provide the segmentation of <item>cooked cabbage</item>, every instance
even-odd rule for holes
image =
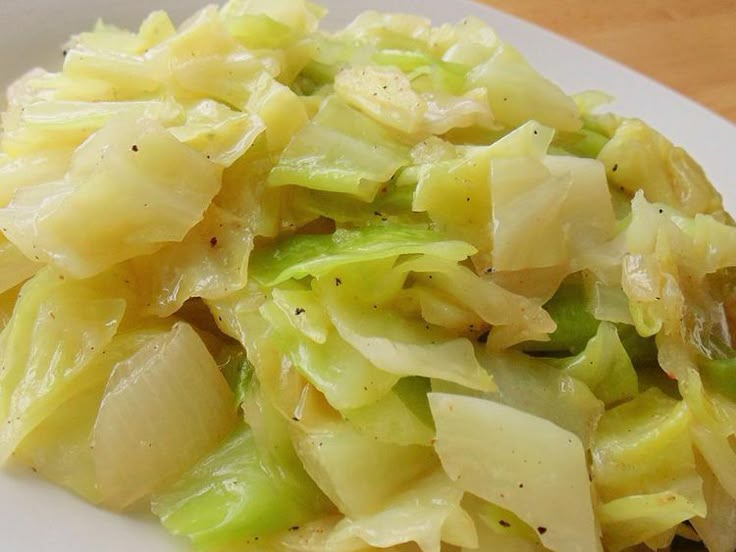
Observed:
[[[0,458],[28,464],[43,477],[104,508],[152,510],[166,529],[206,551],[307,552],[634,551],[672,547],[677,538],[700,539],[712,552],[732,552],[736,536],[736,227],[701,167],[689,155],[643,122],[600,111],[610,97],[592,90],[568,96],[477,17],[439,26],[418,15],[366,12],[335,33],[319,28],[324,9],[306,0],[231,0],[222,7],[206,6],[177,27],[163,10],[154,12],[133,32],[102,22],[69,40],[60,71],[32,70],[9,87],[0,138]]]

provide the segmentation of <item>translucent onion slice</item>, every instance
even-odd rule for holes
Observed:
[[[109,381],[94,428],[93,440],[95,469],[103,502],[111,508],[124,508],[173,481],[226,436],[235,424],[234,399],[225,379],[201,339],[189,324],[177,323],[170,332],[152,340],[135,354],[115,367]]]

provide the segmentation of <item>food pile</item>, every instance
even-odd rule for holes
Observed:
[[[595,91],[568,96],[476,17],[436,27],[420,16],[366,12],[335,33],[317,28],[325,10],[302,0],[232,0],[223,7],[206,7],[176,28],[165,12],[153,12],[134,33],[103,23],[69,40],[61,72],[32,70],[9,88],[0,149],[0,462],[12,458],[96,505],[116,510],[150,509],[171,533],[187,536],[200,551],[355,552],[374,549],[430,552],[479,550],[581,552],[667,548],[674,539],[702,540],[712,552],[733,552],[736,534],[736,228],[697,162],[643,122],[600,112],[608,97]]]

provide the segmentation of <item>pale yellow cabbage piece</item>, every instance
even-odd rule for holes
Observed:
[[[17,286],[0,294],[0,331],[5,328],[5,327],[11,318],[17,301],[20,290],[22,286]]]
[[[437,289],[433,289],[423,285],[415,283],[412,287],[404,292],[405,296],[417,302],[422,319],[431,324],[444,327],[459,332],[474,330],[479,334],[484,331],[485,324],[484,320],[466,306],[461,304],[457,299]]]
[[[472,270],[458,264],[431,257],[410,260],[396,266],[396,271],[415,272],[415,282],[432,291],[447,294],[464,307],[476,315],[484,322],[493,326],[488,342],[489,349],[499,350],[529,339],[546,339],[546,335],[555,330],[555,323],[539,303],[509,291],[486,278],[480,277]]]
[[[324,343],[318,344],[309,339],[302,338],[284,312],[273,303],[268,303],[259,308],[259,313],[272,327],[270,339],[277,345],[284,358],[284,362],[291,362],[298,371],[315,387],[324,394],[326,400],[335,408],[342,411],[347,409],[360,408],[375,402],[387,394],[399,379],[397,375],[381,370],[348,343],[332,327],[326,336]],[[291,312],[296,317],[306,313],[305,306],[298,306]]]
[[[473,16],[462,19],[458,24],[444,24],[431,30],[431,44],[441,52],[443,61],[473,66],[477,65],[485,61],[493,52],[500,43],[499,39],[495,31],[482,20]]]
[[[594,484],[603,503],[598,509],[607,547],[615,552],[657,536],[683,521],[706,512],[706,505],[702,490],[702,480],[697,472],[690,433],[692,417],[686,403],[668,397],[654,386],[632,400],[606,412],[600,422],[592,449],[592,471]]]
[[[357,15],[353,21],[337,33],[338,38],[354,39],[371,43],[379,43],[384,39],[405,39],[403,43],[424,47],[428,45],[431,35],[431,22],[428,18],[413,14],[397,13],[385,13],[369,10]]]
[[[729,266],[729,246],[734,236],[731,227],[704,215],[699,218],[690,218],[663,204],[649,203],[640,191],[633,199],[631,223],[625,233],[627,253],[622,262],[622,287],[629,300],[631,316],[639,334],[645,336],[657,335],[660,365],[667,373],[681,381],[688,380],[688,368],[696,364],[698,357],[717,358],[730,356],[733,344],[729,323],[728,291],[720,281],[729,276],[718,272]]]
[[[485,87],[488,91],[490,106],[496,120],[509,127],[515,127],[529,120],[536,120],[545,125],[564,131],[576,131],[582,126],[576,103],[558,87],[538,73],[519,52],[509,45],[504,43],[498,46],[488,60],[472,69],[468,77],[468,83],[472,88]]]
[[[282,154],[269,176],[269,185],[274,186],[297,185],[316,190],[349,194],[368,202],[372,201],[384,183],[391,179],[397,170],[408,163],[409,148],[382,125],[346,104],[334,94],[321,103],[318,113],[295,135]]]
[[[37,272],[43,265],[30,259],[21,253],[21,251],[11,242],[0,235],[0,293],[3,293],[23,282]]]
[[[397,67],[351,66],[340,72],[335,78],[335,93],[350,105],[380,122],[400,132],[412,134],[418,133],[428,108],[427,103],[421,99],[418,93],[413,90],[409,78]]]
[[[462,552],[470,552],[475,550],[492,551],[497,550],[507,552],[545,552],[550,550],[537,543],[531,542],[518,537],[501,535],[494,533],[486,528],[479,530],[479,546],[476,548],[463,548]]]
[[[249,15],[254,16],[260,15],[266,16],[297,31],[310,32],[315,31],[324,9],[305,0],[229,0],[222,9],[223,18],[228,19]]]
[[[481,88],[473,90],[461,96],[455,96],[441,91],[420,93],[413,89],[411,80],[405,73],[394,67],[368,66],[352,66],[345,69],[336,76],[334,85],[336,94],[353,107],[361,111],[386,126],[413,137],[423,138],[429,135],[442,135],[453,129],[474,126],[485,128],[494,128],[493,117],[489,108],[486,90]]]
[[[123,271],[105,274],[90,281],[78,281],[67,278],[52,268],[45,268],[23,286],[12,317],[0,336],[0,363],[4,369],[0,373],[0,462],[4,462],[25,437],[73,395],[94,384],[96,376],[95,361],[112,339],[123,320],[127,305],[131,303],[131,287],[124,281],[130,276]]]
[[[452,237],[464,240],[474,245],[480,252],[479,264],[490,266],[490,252],[492,244],[492,227],[488,215],[491,209],[491,190],[489,181],[490,149],[478,147],[466,151],[460,156],[453,155],[448,159],[429,158],[418,169],[418,181],[413,196],[412,211],[426,212],[439,229]],[[427,154],[431,144],[420,151],[415,148],[414,155],[421,153]],[[452,188],[447,186],[447,182],[453,182]]]
[[[96,81],[98,92],[105,99],[132,99],[137,97],[154,95],[160,93],[165,75],[161,73],[156,65],[149,63],[146,56],[113,50],[95,49],[81,43],[70,49],[64,59],[63,73],[64,77],[74,80],[78,79]]]
[[[650,388],[632,400],[606,412],[600,422],[593,447],[593,475],[597,490],[603,501],[629,494],[650,493],[671,489],[687,491],[691,489],[693,502],[702,501],[700,493],[700,479],[696,470],[689,430],[691,415],[685,403],[668,397],[657,388]]]
[[[690,522],[697,532],[710,552],[729,552],[736,549],[736,500],[727,493],[714,474],[702,458],[698,458],[698,466],[703,482],[703,492],[707,507],[707,514],[703,517],[699,516],[692,518]]]
[[[322,344],[326,342],[332,326],[327,313],[320,302],[317,294],[310,290],[303,290],[273,289],[272,298],[274,302],[288,319],[290,323],[304,335],[316,343]]]
[[[281,190],[267,188],[265,181],[272,163],[266,141],[261,138],[241,157],[223,172],[222,188],[205,213],[203,219],[179,242],[169,244],[150,256],[139,256],[132,261],[142,290],[147,296],[147,312],[159,316],[168,316],[174,313],[192,296],[214,300],[233,294],[244,287],[248,278],[248,266],[255,239],[259,236],[276,236],[281,222]]]
[[[502,199],[502,189],[495,190],[493,170],[496,161],[505,162],[507,158],[532,158],[541,162],[545,155],[553,134],[552,130],[535,122],[528,122],[488,146],[452,148],[436,141],[418,145],[413,152],[415,158],[420,164],[418,168],[418,180],[414,194],[412,210],[427,213],[440,230],[475,245],[480,251],[473,259],[476,266],[481,270],[502,268],[504,259],[498,259],[500,246],[496,243],[504,237],[497,236],[499,220],[497,216],[503,214],[503,209],[499,209]],[[489,219],[489,211],[494,215]]]
[[[611,139],[601,151],[598,158],[606,167],[608,176],[613,186],[621,186],[632,194],[641,188],[649,201],[666,203],[690,216],[700,213],[712,214],[723,220],[725,215],[720,195],[708,180],[702,168],[682,148],[674,146],[671,142],[645,123],[635,118],[621,122]]]
[[[90,445],[91,430],[98,410],[104,387],[103,383],[78,393],[50,413],[49,417],[33,430],[20,444],[14,453],[15,457],[45,478],[76,493],[93,504],[98,504],[101,500],[96,480]]]
[[[252,86],[251,93],[246,106],[247,110],[258,115],[265,126],[265,131],[269,152],[281,152],[288,144],[293,136],[299,132],[308,122],[308,114],[302,99],[288,87],[275,80],[270,75],[264,74]],[[283,116],[288,112],[288,117]]]
[[[99,503],[101,499],[93,460],[94,452],[92,445],[93,429],[108,378],[116,364],[129,358],[149,341],[169,331],[169,325],[165,323],[148,324],[117,334],[105,348],[92,361],[86,370],[87,380],[77,389],[71,389],[67,400],[52,412],[24,438],[15,452],[15,457],[20,459],[46,478],[73,491],[93,503]]]
[[[600,264],[599,248],[615,236],[615,217],[603,166],[599,161],[566,156],[517,156],[493,160],[491,167],[491,184],[493,204],[493,265],[495,269],[509,271],[567,265],[570,272]],[[491,147],[499,146],[505,140],[512,140],[509,135]],[[527,123],[537,134],[541,130]],[[523,127],[514,132],[520,133]]]
[[[421,475],[437,465],[437,460],[431,447],[413,445],[404,446],[377,441],[372,437],[361,434],[346,421],[329,423],[312,428],[305,428],[303,423],[297,421],[292,424],[292,438],[295,449],[307,472],[320,488],[345,515],[356,519],[379,512],[384,509],[388,501],[403,489],[411,486]],[[381,478],[372,477],[377,473],[383,474]]]
[[[203,153],[211,162],[219,164],[225,167],[229,167],[248,150],[256,139],[265,129],[265,125],[258,116],[232,110],[226,106],[211,100],[204,100],[194,104],[187,110],[186,119],[183,125],[170,128],[171,134],[181,142],[189,145]]]
[[[166,12],[158,10],[151,13],[143,20],[137,33],[130,32],[98,20],[92,31],[78,34],[71,37],[66,46],[72,48],[78,45],[83,45],[95,50],[107,50],[122,51],[132,54],[141,54],[176,32],[174,25]]]
[[[565,226],[566,239],[570,250],[570,255],[579,266],[573,266],[572,271],[585,267],[585,255],[595,254],[602,245],[613,238],[616,230],[614,212],[604,167],[599,161],[569,156],[546,156],[543,163],[553,176],[570,178],[571,185],[562,208],[561,218]]]
[[[551,175],[541,162],[528,158],[518,157],[493,161],[491,168],[494,231],[492,261],[495,269],[512,271],[527,268],[541,268],[565,264],[569,258],[569,250],[565,234],[563,207],[570,193],[572,184],[569,177]]]
[[[736,452],[730,443],[736,433],[736,426],[728,413],[727,407],[728,401],[715,394],[708,393],[705,389],[700,375],[694,365],[685,361],[686,370],[679,386],[685,401],[692,412],[693,420],[690,427],[693,441],[699,451],[727,494],[736,500]],[[678,360],[683,361],[682,356]]]
[[[431,393],[429,399],[437,430],[436,450],[448,475],[464,490],[512,511],[536,530],[542,543],[551,550],[583,552],[602,550],[597,530],[584,448],[577,436],[556,426],[549,421],[491,401],[465,396]]]
[[[333,529],[343,518],[337,514],[302,524],[298,527],[267,539],[250,540],[246,542],[237,542],[229,546],[220,547],[216,552],[359,552],[366,552],[375,548],[358,539],[354,539],[349,542],[341,542],[335,543],[330,541]],[[392,547],[385,550],[389,552],[396,552],[407,549],[403,547]]]
[[[52,150],[74,150],[79,146],[91,135],[113,119],[131,119],[146,118],[154,120],[165,126],[176,125],[184,119],[183,109],[176,102],[169,98],[151,100],[122,102],[118,101],[87,101],[61,100],[37,102],[24,108],[17,122],[17,127],[4,133],[2,139],[3,149],[15,157],[36,155]]]
[[[445,337],[441,333],[428,331],[420,321],[413,321],[400,317],[388,310],[346,301],[329,278],[329,283],[321,287],[322,296],[333,324],[341,337],[356,349],[375,366],[383,371],[402,376],[418,375],[448,380],[476,389],[492,390],[494,386],[492,379],[479,365],[472,345],[467,339]]]
[[[375,402],[358,408],[346,409],[342,411],[343,416],[360,432],[377,440],[400,445],[419,445],[430,446],[434,438],[434,429],[429,422],[421,417],[407,405],[407,401],[394,389]]]
[[[389,500],[382,510],[372,515],[344,519],[337,524],[328,538],[327,543],[335,543],[337,549],[350,549],[354,540],[359,539],[376,548],[384,548],[408,542],[416,542],[423,552],[440,552],[441,541],[470,548],[477,548],[478,540],[473,522],[460,505],[464,492],[452,482],[442,470],[438,470],[413,484],[410,488]],[[453,534],[445,528],[454,524],[458,530]]]
[[[492,400],[545,419],[574,434],[579,438],[585,449],[590,448],[600,418],[604,411],[604,405],[584,383],[562,370],[548,366],[545,362],[511,350],[481,355],[480,360],[482,364],[493,376],[498,388],[498,392],[489,396]],[[442,390],[436,386],[433,386],[433,390]]]
[[[251,229],[244,224],[242,218],[215,205],[211,205],[205,214],[204,219],[187,234],[182,241],[168,245],[152,255],[138,257],[132,261],[141,282],[141,288],[149,290],[150,299],[145,310],[149,313],[162,317],[173,315],[191,297],[215,299],[237,291],[243,287],[247,280],[248,259],[253,248],[254,236]]]
[[[468,494],[463,499],[462,505],[470,514],[475,523],[479,541],[477,550],[500,550],[512,552],[540,552],[549,550],[541,545],[538,533],[512,512],[496,505]],[[463,548],[463,552],[468,552],[471,548]]]
[[[160,249],[166,242],[179,241],[203,217],[204,211],[220,188],[221,170],[202,155],[177,141],[154,120],[113,120],[87,140],[74,154],[69,171],[63,180],[20,188],[6,208],[0,210],[0,223],[6,235],[29,258],[54,264],[66,273],[79,277],[92,276],[119,262]]]
[[[4,164],[0,165],[0,206],[5,207],[11,200],[17,189],[24,187],[63,179],[68,167],[72,152],[65,149],[44,152],[32,155],[8,159]]]
[[[250,87],[265,71],[271,74],[278,74],[278,62],[268,56],[262,57],[243,47],[228,31],[216,6],[209,6],[196,13],[181,25],[177,33],[146,53],[146,65],[153,69],[159,80],[164,81],[177,98],[193,100],[213,99],[240,110],[244,108],[250,95]]]
[[[685,497],[671,491],[666,491],[661,493],[632,495],[614,500],[600,506],[597,512],[604,531],[604,542],[608,551],[615,552],[625,550],[639,542],[656,543],[662,546],[652,544],[655,549],[668,546],[674,534],[670,529],[693,515],[693,506]]]

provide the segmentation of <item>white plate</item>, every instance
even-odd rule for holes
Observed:
[[[643,118],[693,154],[723,194],[730,211],[736,211],[735,170],[727,164],[736,154],[736,127],[698,104],[627,68],[540,28],[489,8],[463,0],[321,0],[330,10],[327,26],[343,25],[360,11],[367,9],[413,12],[431,17],[435,22],[456,21],[466,15],[475,15],[486,20],[508,41],[520,48],[535,65],[569,92],[599,88],[618,97],[613,109],[623,114]],[[91,507],[64,491],[40,481],[24,468],[0,472],[0,522],[2,550],[32,552],[127,552],[131,551],[172,552],[187,550],[185,542],[167,536],[162,529],[150,521],[117,515]],[[61,60],[62,44],[71,33],[89,28],[100,15],[113,24],[134,27],[151,10],[164,7],[179,21],[204,4],[207,0],[134,0],[103,2],[95,0],[0,0],[0,85],[4,86],[31,66],[59,67]]]

